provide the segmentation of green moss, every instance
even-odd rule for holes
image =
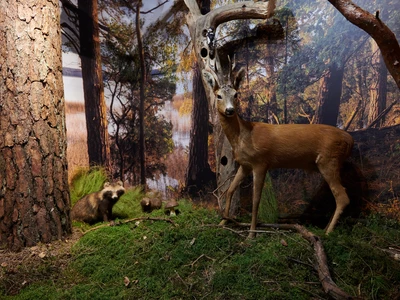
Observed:
[[[233,232],[215,226],[220,221],[217,212],[193,207],[189,201],[181,200],[179,208],[182,213],[173,218],[175,225],[164,221],[144,221],[111,227],[106,227],[86,233],[73,247],[71,262],[62,274],[57,274],[53,280],[44,280],[24,288],[19,295],[12,297],[5,296],[4,299],[179,299],[194,298],[217,299],[302,299],[328,298],[323,291],[316,272],[312,266],[314,255],[312,247],[296,233],[282,231],[268,234],[259,234],[255,240],[248,240]],[[372,217],[351,227],[340,224],[334,232],[328,236],[321,236],[328,259],[332,276],[338,286],[352,295],[368,299],[394,299],[399,292],[400,280],[400,265],[384,254],[381,249],[400,244],[398,223],[376,217]],[[150,216],[164,217],[163,211],[155,211]],[[128,278],[131,283],[126,287],[124,283],[124,278]],[[139,211],[134,217],[146,215]],[[282,246],[281,239],[287,242],[287,246]],[[235,230],[243,229],[231,227]]]

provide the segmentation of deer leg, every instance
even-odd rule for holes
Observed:
[[[325,164],[318,162],[318,167],[322,175],[328,184],[335,198],[336,204],[336,208],[334,213],[332,217],[325,230],[326,234],[332,232],[341,214],[345,208],[350,202],[348,196],[344,187],[342,186],[340,176],[340,165],[337,160],[333,160]]]
[[[255,170],[253,172],[253,189],[252,210],[252,218],[251,223],[250,232],[248,236],[249,239],[252,239],[256,237],[256,233],[254,231],[256,230],[258,211],[259,206],[263,187],[266,175],[267,170],[263,168],[259,168],[261,169]]]
[[[229,213],[231,201],[233,195],[236,189],[239,185],[242,180],[250,173],[250,169],[244,168],[240,166],[236,174],[227,191],[226,196],[225,210],[224,211],[223,218],[229,218]],[[226,223],[226,219],[221,221],[219,225],[225,225]]]

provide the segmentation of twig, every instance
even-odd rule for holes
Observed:
[[[219,262],[221,265],[223,261],[224,262],[226,259],[234,254],[234,251],[233,251],[230,253],[221,260]]]
[[[179,278],[186,288],[188,291],[188,287],[184,280],[182,278],[176,270],[173,271],[176,273],[176,274],[178,278]]]
[[[83,231],[83,235],[84,235],[92,231],[94,231],[101,228],[113,226],[117,226],[119,225],[137,221],[149,220],[154,221],[164,221],[170,223],[174,226],[176,226],[176,224],[170,219],[165,218],[145,217],[141,217],[137,218],[129,219],[117,222],[111,222],[107,224],[102,224],[95,227],[91,228],[84,232]]]
[[[243,237],[247,237],[241,233],[245,232],[247,231],[237,231],[225,226],[222,226],[222,228],[235,233]]]
[[[389,249],[385,249],[377,248],[379,249],[387,254],[388,256],[397,261],[400,261],[400,250],[396,248],[392,247],[387,248]]]
[[[262,233],[275,234],[280,232],[275,231],[259,230],[248,230],[249,234],[250,232],[257,233]]]
[[[183,266],[191,266],[192,269],[198,260],[199,261],[202,257],[204,257],[208,259],[213,261],[214,263],[215,259],[208,256],[204,254],[201,255],[195,260],[191,263]]]
[[[313,266],[313,265],[302,261],[294,258],[292,257],[287,257],[287,259],[296,263],[304,265],[308,267],[310,267],[315,270],[315,266]]]
[[[123,224],[131,222],[139,221],[143,220],[160,221],[164,221],[170,223],[174,226],[176,226],[175,222],[172,220],[168,218],[164,218],[148,217],[138,217],[140,218],[136,218],[124,220],[119,222],[119,224]]]
[[[274,224],[264,223],[258,223],[256,227],[261,227],[278,229],[285,230],[296,230],[293,228],[293,224],[278,224],[272,223]],[[239,222],[232,218],[224,218],[228,221],[234,222],[233,223],[237,226],[242,227],[250,227],[250,223],[243,223]]]
[[[386,108],[366,127],[367,129],[372,127],[382,119],[392,108],[398,101],[397,99],[395,100],[386,107],[388,108]]]
[[[231,175],[230,177],[226,178],[226,180],[219,185],[213,192],[212,190],[212,195],[216,198],[220,208],[222,208],[221,198],[224,196],[227,190],[223,191],[221,195],[219,196],[217,195],[217,191],[223,187],[226,183],[226,182],[231,179],[236,175]]]
[[[302,237],[311,243],[314,249],[314,254],[316,261],[316,269],[318,273],[319,279],[325,292],[334,299],[357,299],[357,297],[354,297],[348,294],[344,291],[339,288],[332,279],[329,270],[326,255],[320,238],[309,231],[305,227],[298,224],[270,224],[261,223],[257,224],[258,227],[271,228],[290,230],[294,230],[298,232]],[[249,227],[251,225],[248,223],[240,223],[233,220],[237,226],[245,227]]]

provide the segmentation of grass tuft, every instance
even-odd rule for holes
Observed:
[[[102,189],[104,184],[107,180],[107,175],[104,169],[100,168],[78,168],[75,172],[71,179],[70,192],[71,202],[72,206],[80,199],[86,195],[91,193],[96,192]]]

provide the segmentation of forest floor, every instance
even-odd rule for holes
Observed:
[[[71,251],[72,246],[82,237],[82,231],[74,226],[71,236],[70,234],[67,239],[57,241],[47,244],[41,244],[31,247],[27,247],[18,252],[13,252],[6,250],[0,250],[0,280],[6,293],[10,295],[18,294],[20,290],[32,283],[43,280],[54,278],[54,274],[62,274],[63,271],[70,262],[72,258]]]
[[[231,224],[225,228],[216,226],[220,219],[216,211],[193,206],[189,201],[180,200],[180,215],[167,219],[162,210],[147,214],[141,213],[139,203],[135,202],[137,214],[128,216],[138,219],[112,227],[107,223],[90,226],[75,223],[73,233],[68,240],[27,248],[18,253],[2,252],[0,256],[0,299],[211,299],[330,299],[324,291],[315,268],[315,255],[312,245],[296,232],[284,230],[266,230],[253,240],[246,239],[248,231]],[[324,237],[323,230],[310,227],[308,229],[319,236],[325,249],[332,278],[341,289],[352,296],[367,299],[397,299],[400,295],[400,262],[393,259],[384,250],[400,246],[400,224],[389,219],[372,216],[349,225],[344,219],[331,235]],[[145,220],[146,216],[154,219]],[[246,216],[242,221],[247,222]]]

